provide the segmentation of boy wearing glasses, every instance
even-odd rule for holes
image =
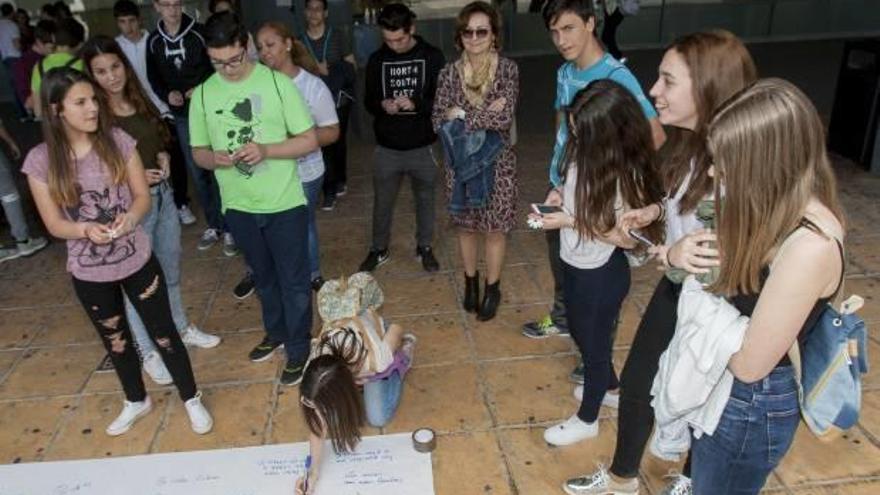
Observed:
[[[203,26],[183,12],[181,0],[154,0],[153,4],[160,18],[155,30],[151,32],[147,41],[146,60],[148,81],[153,90],[169,107],[175,119],[175,125],[186,163],[194,183],[199,202],[204,211],[207,227],[196,247],[200,250],[210,249],[219,239],[224,232],[224,222],[220,210],[220,200],[216,182],[212,173],[197,167],[193,161],[190,150],[189,127],[187,119],[188,105],[194,88],[206,80],[213,72],[206,50],[205,42],[202,34]],[[235,256],[237,252],[232,236],[227,233],[224,237],[224,255]]]
[[[270,357],[274,349],[283,344],[287,356],[287,363],[280,378],[283,385],[299,384],[309,352],[310,332],[312,320],[310,274],[308,259],[308,212],[304,192],[298,175],[296,159],[317,150],[318,143],[309,109],[296,87],[287,76],[256,63],[247,56],[248,33],[233,12],[217,13],[209,19],[204,30],[208,56],[217,72],[193,91],[189,111],[190,134],[194,160],[202,168],[214,171],[219,187],[225,219],[253,272],[253,278],[262,308],[263,322],[267,335],[251,354],[260,353],[262,360]]]
[[[550,0],[543,9],[543,18],[554,44],[566,62],[558,69],[556,97],[554,107],[557,113],[557,128],[556,139],[549,172],[551,187],[545,203],[558,206],[562,206],[562,199],[556,188],[562,184],[559,170],[568,135],[564,116],[564,108],[569,105],[577,92],[598,79],[612,79],[625,87],[635,96],[651,126],[655,144],[658,148],[665,140],[665,134],[657,118],[657,113],[636,79],[627,67],[605,51],[595,35],[597,17],[591,0]],[[559,254],[559,230],[546,231],[548,251],[554,282],[554,302],[550,313],[539,320],[526,323],[523,327],[523,334],[531,338],[540,339],[556,335],[569,336],[562,290],[562,267]],[[572,380],[583,383],[583,368],[579,366],[572,375]]]
[[[432,126],[431,117],[439,72],[446,63],[441,51],[415,35],[415,14],[404,4],[388,4],[377,17],[385,44],[370,56],[366,71],[365,107],[374,117],[373,125],[377,143],[374,155],[374,192],[372,246],[367,256],[360,266],[360,271],[372,271],[390,259],[389,246],[394,205],[403,178],[409,175],[416,203],[417,239],[416,253],[426,271],[433,272],[440,268],[431,248],[434,225],[434,191],[436,167],[431,148],[436,139]]]

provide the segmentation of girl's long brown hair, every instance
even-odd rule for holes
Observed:
[[[147,96],[136,74],[127,57],[114,39],[104,35],[97,35],[88,40],[80,50],[80,57],[83,61],[86,74],[94,79],[91,63],[98,55],[111,54],[116,55],[125,68],[126,82],[123,91],[124,99],[134,106],[136,114],[145,116],[154,126],[166,148],[171,144],[171,135],[157,108]],[[108,113],[112,116],[109,103],[109,97],[99,84],[95,83],[95,89],[102,106],[108,108]]]
[[[304,371],[300,389],[301,396],[309,401],[311,405],[301,404],[301,409],[308,427],[312,433],[319,437],[329,436],[335,452],[353,452],[361,438],[360,430],[365,425],[365,411],[352,369],[359,367],[365,357],[365,351],[353,329],[343,328],[340,334],[323,336],[317,346],[317,352],[322,354],[310,361]]]
[[[60,206],[70,208],[79,204],[79,192],[76,170],[76,159],[65,130],[66,125],[61,115],[64,111],[63,101],[70,89],[77,84],[89,84],[96,93],[101,92],[96,86],[84,73],[69,67],[60,67],[49,70],[43,79],[40,90],[40,97],[43,119],[42,132],[48,151],[49,162],[48,175],[48,185],[51,198]],[[112,135],[112,121],[106,106],[99,102],[98,125],[97,131],[90,135],[94,151],[100,160],[107,168],[115,184],[121,184],[127,180],[126,163]]]
[[[279,21],[267,21],[258,29],[258,33],[264,29],[269,29],[273,31],[285,41],[291,40],[292,44],[290,54],[291,59],[294,64],[304,69],[313,75],[320,76],[319,66],[305,45],[295,37],[287,25]]]
[[[716,202],[718,243],[722,251],[719,277],[711,289],[723,295],[754,294],[760,291],[760,275],[784,240],[799,225],[810,198],[815,197],[843,223],[844,215],[837,194],[837,182],[826,152],[824,127],[813,104],[797,87],[782,79],[763,79],[735,96],[720,109],[708,127],[708,148],[714,160],[716,197],[724,197],[723,202]]]
[[[667,128],[668,139],[661,153],[663,163],[660,168],[667,194],[674,195],[679,189],[690,171],[690,161],[694,160],[694,171],[679,206],[680,210],[671,214],[681,214],[695,210],[699,201],[712,191],[712,180],[708,173],[711,163],[705,144],[707,124],[724,101],[756,80],[757,70],[748,51],[739,38],[725,30],[714,30],[685,35],[672,42],[666,50],[674,50],[682,56],[689,70],[697,116],[696,128],[692,130],[674,127]]]
[[[570,135],[565,150],[562,174],[565,179],[568,167],[576,167],[577,177],[575,200],[575,227],[582,239],[590,239],[608,232],[615,227],[618,217],[615,203],[619,193],[624,203],[631,208],[639,208],[661,201],[663,196],[661,183],[656,171],[656,159],[650,126],[638,103],[629,90],[613,80],[603,79],[592,82],[577,93],[567,111]],[[664,229],[662,223],[656,222],[643,229],[643,233],[656,244],[663,241]]]

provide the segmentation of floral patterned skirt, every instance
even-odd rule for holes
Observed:
[[[519,191],[516,167],[516,156],[512,148],[508,146],[501,151],[495,163],[495,173],[493,189],[486,207],[481,209],[473,209],[460,213],[450,214],[450,219],[453,225],[468,231],[477,232],[509,232],[516,224],[516,205]],[[447,203],[450,197],[454,180],[454,172],[446,166],[446,185]]]

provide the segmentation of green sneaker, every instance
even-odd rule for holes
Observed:
[[[569,336],[569,331],[566,329],[562,329],[555,325],[549,313],[539,320],[529,322],[523,325],[522,330],[522,334],[527,337],[534,339],[542,339],[553,336]]]
[[[280,384],[290,386],[299,384],[302,379],[306,361],[297,362],[289,360],[284,368],[280,380]]]
[[[582,359],[577,366],[573,369],[569,376],[569,380],[573,383],[583,385],[585,382],[585,369],[584,364]]]

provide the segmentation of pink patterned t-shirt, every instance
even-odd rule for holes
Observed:
[[[87,239],[67,240],[68,259],[67,270],[77,279],[95,282],[108,282],[121,280],[133,274],[143,267],[151,255],[150,241],[139,224],[134,231],[103,245],[96,244]],[[75,162],[79,203],[76,207],[62,209],[69,220],[77,222],[93,222],[108,225],[120,214],[128,211],[132,204],[132,195],[127,183],[115,184],[109,171],[93,149],[83,158]],[[22,172],[41,182],[48,183],[49,156],[46,143],[41,143],[29,152],[22,168]],[[113,128],[113,137],[126,163],[136,151],[136,141],[122,130]]]

